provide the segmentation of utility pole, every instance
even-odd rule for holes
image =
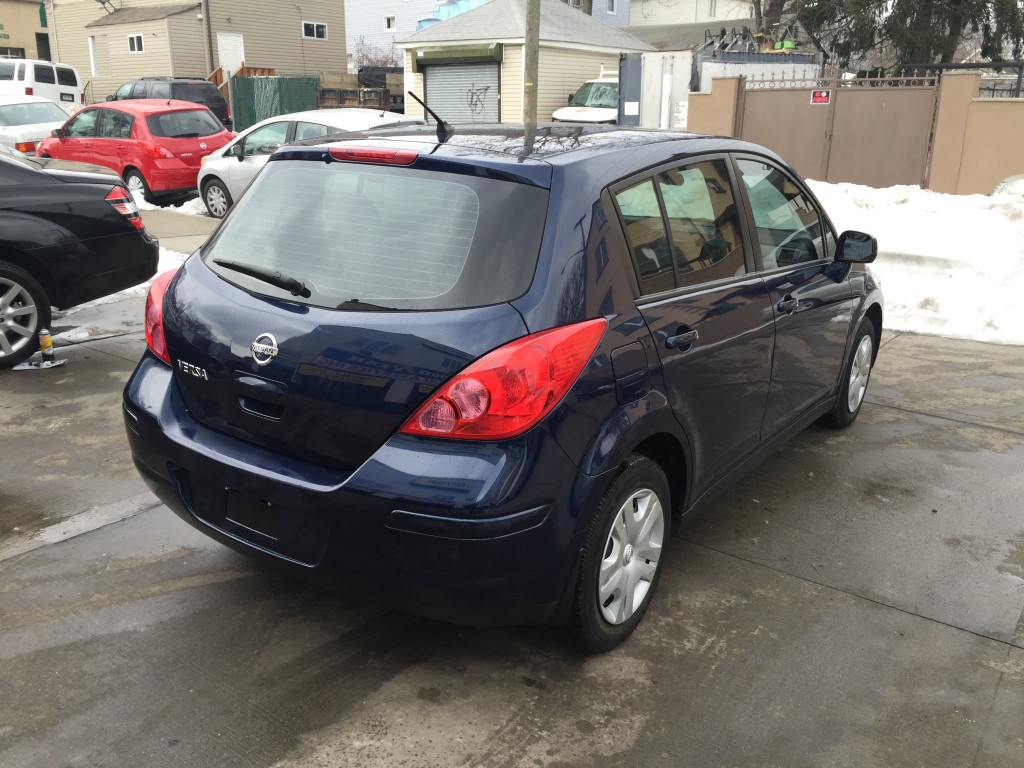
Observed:
[[[523,122],[528,125],[535,125],[537,121],[537,91],[539,48],[540,16],[540,0],[527,0],[526,28],[524,58],[524,77]]]

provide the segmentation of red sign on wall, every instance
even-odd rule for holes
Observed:
[[[810,104],[829,104],[831,100],[831,90],[816,90],[811,92],[811,97]]]

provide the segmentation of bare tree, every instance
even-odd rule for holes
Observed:
[[[366,42],[361,35],[356,44],[353,54],[354,63],[357,68],[366,66],[375,67],[398,67],[403,65],[403,57],[401,52],[393,46],[388,47],[375,45]]]

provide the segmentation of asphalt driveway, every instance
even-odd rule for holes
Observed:
[[[580,657],[556,633],[538,628],[466,629],[360,606],[267,570],[201,536],[157,503],[134,474],[122,431],[119,391],[145,344],[129,318],[120,332],[58,349],[69,365],[46,372],[0,373],[0,763],[4,766],[662,766],[1024,766],[1024,349],[887,333],[861,418],[843,433],[813,427],[767,461],[671,541],[659,594],[643,625],[624,646],[604,656]],[[97,311],[96,323],[117,326],[105,313],[141,314],[141,298]]]

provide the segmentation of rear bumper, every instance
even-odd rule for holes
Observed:
[[[553,440],[537,430],[518,440],[484,445],[469,452],[458,442],[394,436],[357,470],[349,474],[286,458],[209,429],[193,421],[183,406],[170,369],[147,353],[128,383],[124,395],[125,423],[134,459],[142,477],[164,503],[193,526],[226,545],[301,574],[365,602],[384,605],[441,620],[474,625],[541,623],[561,617],[584,536],[590,499],[600,496],[611,477],[581,474]]]
[[[195,190],[199,167],[190,167],[185,165],[179,160],[166,160],[160,162],[157,166],[151,169],[146,179],[152,193],[159,194],[170,194]]]

